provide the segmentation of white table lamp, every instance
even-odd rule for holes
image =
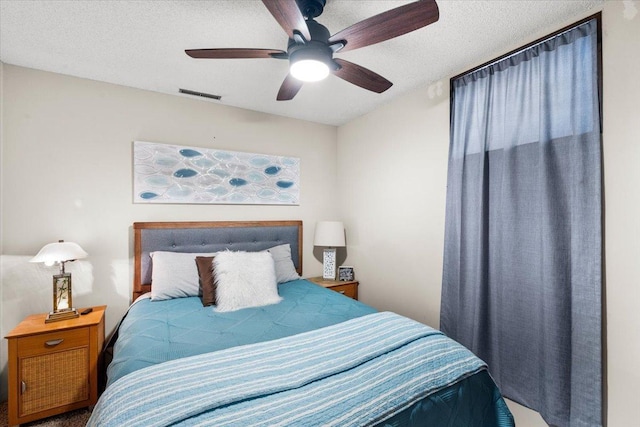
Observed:
[[[51,243],[44,246],[30,262],[41,262],[48,266],[52,266],[56,263],[60,265],[60,274],[53,275],[53,311],[51,311],[45,320],[46,323],[78,317],[79,315],[77,311],[73,306],[72,301],[71,273],[65,273],[65,262],[73,261],[79,259],[86,258],[88,254],[76,243],[61,240],[56,243]]]
[[[336,276],[336,247],[345,247],[345,236],[343,223],[338,221],[319,221],[316,226],[314,241],[314,246],[318,246],[325,247],[323,254],[323,279],[335,280]]]

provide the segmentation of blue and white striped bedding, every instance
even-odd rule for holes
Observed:
[[[426,396],[459,382],[485,369],[485,365],[469,351],[432,328],[392,313],[374,313],[323,328],[279,339],[237,347],[167,362],[138,370],[117,380],[102,395],[87,426],[189,426],[193,425],[240,426],[313,425],[356,426],[379,424],[410,407]],[[498,408],[507,412],[505,426],[512,426],[512,420],[500,395]]]

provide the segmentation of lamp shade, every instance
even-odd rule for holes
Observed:
[[[79,259],[86,258],[88,255],[79,245],[73,242],[65,242],[61,239],[59,242],[47,244],[39,251],[37,255],[33,257],[30,261],[36,263],[42,262],[48,265],[52,265],[58,262],[64,262]]]
[[[345,247],[345,236],[343,223],[339,221],[319,221],[316,225],[314,240],[314,246],[337,247]]]

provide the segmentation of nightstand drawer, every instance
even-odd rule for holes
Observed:
[[[18,339],[18,351],[21,357],[42,354],[84,346],[88,346],[90,341],[89,328],[78,328],[76,329],[62,330],[54,332],[35,335],[24,337]]]
[[[357,286],[354,284],[347,284],[343,285],[338,285],[330,287],[331,290],[342,294],[348,297],[355,299],[357,298]]]
[[[329,279],[325,279],[321,277],[313,277],[306,279],[313,283],[331,290],[342,294],[350,298],[358,300],[358,288],[359,282],[355,280],[347,281],[338,281]]]

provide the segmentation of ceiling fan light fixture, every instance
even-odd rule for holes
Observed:
[[[308,82],[316,82],[324,79],[330,74],[330,70],[327,64],[321,61],[314,59],[303,59],[292,63],[290,68],[290,72],[293,77],[301,81]]]
[[[331,73],[330,64],[332,60],[331,50],[326,46],[312,41],[310,44],[303,45],[295,44],[289,46],[290,70],[290,74],[298,80],[305,82],[316,82],[324,79]]]
[[[287,101],[294,98],[305,82],[319,81],[331,74],[347,82],[376,93],[383,93],[394,84],[378,74],[359,65],[333,56],[337,52],[344,52],[376,44],[401,36],[438,21],[439,11],[436,0],[416,0],[362,20],[332,35],[326,27],[314,20],[323,12],[327,0],[261,0],[264,5],[288,36],[287,51],[275,49],[225,48],[201,49],[189,49],[184,52],[192,58],[229,59],[244,58],[255,59],[259,58],[289,60],[289,71],[279,89],[276,99],[280,101]]]

